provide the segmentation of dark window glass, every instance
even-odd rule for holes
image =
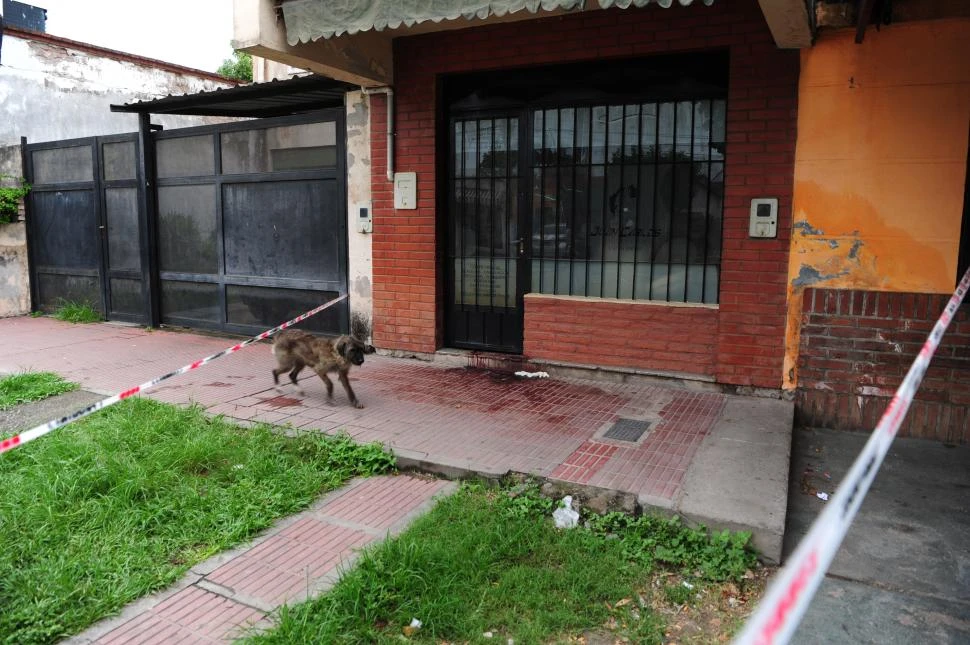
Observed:
[[[86,304],[103,313],[99,278],[95,276],[84,276],[56,275],[40,273],[36,276],[38,280],[38,291],[40,303],[40,309],[49,313],[55,310],[64,302]]]
[[[539,293],[703,303],[717,303],[723,200],[724,121],[726,112],[723,100],[682,101],[534,110],[531,120],[533,129],[532,216],[532,288]]]
[[[94,181],[92,150],[90,146],[84,146],[37,150],[32,153],[33,183],[38,184],[68,183],[90,181]]]
[[[156,146],[157,174],[159,178],[203,176],[209,176],[215,174],[215,167],[212,134],[203,136],[183,137],[158,140]]]
[[[191,185],[187,186],[167,186],[158,188],[158,216],[159,262],[162,271],[208,274],[219,273],[219,260],[217,250],[217,227],[215,189],[214,185]]]
[[[226,285],[226,295],[229,323],[234,324],[261,327],[271,325],[266,321],[282,321],[289,320],[304,312],[338,296],[337,292],[328,292],[235,285]],[[346,308],[339,305],[325,310],[301,323],[298,327],[323,333],[338,334],[343,332],[341,321],[346,319]]]
[[[345,219],[337,219],[338,226],[327,225],[323,213],[336,201],[337,183],[331,180],[313,180],[309,181],[267,182],[225,185],[223,203],[226,264],[226,274],[233,275],[339,281],[341,277],[340,267],[341,245],[345,243]]]
[[[137,188],[107,188],[105,192],[105,199],[108,239],[108,265],[110,269],[121,270],[140,270],[140,253],[138,221]]]
[[[465,307],[513,308],[516,301],[516,261],[518,250],[518,181],[516,177],[518,148],[518,121],[507,118],[456,121],[454,126],[455,156],[454,176],[450,198],[453,217],[451,225],[457,227],[451,236],[453,247],[449,255],[454,271],[454,304]]]
[[[102,145],[104,179],[109,181],[114,180],[125,180],[136,179],[136,165],[135,152],[136,146],[134,140],[125,142],[107,143]]]
[[[115,313],[119,313],[141,315],[144,310],[144,303],[142,299],[142,284],[140,280],[112,278],[110,284],[111,310]]]
[[[219,305],[219,284],[198,283],[163,280],[161,284],[161,302],[162,318],[167,321],[176,318],[218,323],[222,321]]]
[[[31,239],[34,252],[34,260],[38,266],[98,270],[100,265],[98,220],[94,205],[94,193],[90,190],[60,191],[53,192],[35,191],[32,196],[34,207],[31,212],[34,219],[33,230],[43,232]]]
[[[252,173],[335,167],[337,162],[336,147],[336,122],[325,122],[230,132],[221,134],[222,170],[223,174]]]

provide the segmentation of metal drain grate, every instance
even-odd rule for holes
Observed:
[[[603,436],[609,439],[631,442],[637,442],[650,427],[651,423],[650,421],[637,420],[624,418],[620,418],[614,424]]]

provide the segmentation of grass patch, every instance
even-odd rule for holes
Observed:
[[[73,323],[90,323],[102,321],[102,317],[99,311],[98,311],[88,303],[82,302],[66,301],[62,300],[52,315],[55,319]]]
[[[570,642],[588,630],[607,631],[611,636],[640,643],[660,643],[664,637],[665,621],[654,602],[664,600],[664,588],[653,579],[658,567],[688,571],[697,582],[746,575],[746,568],[734,568],[734,564],[755,565],[754,553],[747,548],[745,536],[729,539],[730,549],[740,548],[746,555],[732,554],[727,563],[718,558],[699,569],[711,556],[695,553],[694,530],[659,519],[668,529],[662,544],[649,542],[633,549],[634,542],[644,542],[643,529],[657,526],[632,519],[624,524],[614,514],[589,522],[589,527],[562,531],[555,529],[550,517],[556,502],[541,497],[534,486],[509,492],[467,483],[396,538],[371,548],[328,594],[301,605],[280,608],[278,628],[251,638],[251,643],[398,643],[414,617],[424,624],[408,638],[417,642],[505,643],[510,637],[517,643]],[[685,543],[684,549],[668,543],[672,537]],[[685,557],[675,562],[674,553]]]
[[[243,429],[220,418],[208,418],[200,408],[182,408],[136,398],[107,409],[0,457],[0,519],[0,643],[49,643],[68,636],[113,613],[132,600],[173,583],[193,564],[255,535],[278,518],[302,509],[324,492],[338,487],[353,476],[382,472],[391,466],[394,458],[375,445],[361,446],[346,438],[313,434],[285,437],[264,425]]]
[[[76,383],[68,382],[53,372],[27,372],[0,377],[0,411],[8,409],[16,405],[44,399],[56,395],[75,390],[80,386]]]

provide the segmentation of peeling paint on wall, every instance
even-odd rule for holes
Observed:
[[[863,240],[856,240],[853,244],[851,248],[847,257],[851,260],[857,260],[859,251],[864,244]]]
[[[22,315],[30,312],[29,280],[25,222],[21,221],[7,224],[0,224],[0,317]],[[0,146],[0,175],[11,177],[20,177],[22,168],[20,146]],[[10,185],[8,180],[4,185]]]
[[[792,239],[792,264],[790,268],[790,278],[793,286],[818,285],[849,288],[940,293],[951,289],[954,280],[957,247],[956,242],[963,206],[954,213],[954,240],[921,237],[920,220],[936,217],[936,213],[914,213],[909,226],[888,224],[882,211],[861,194],[844,190],[839,192],[827,190],[815,181],[796,181],[794,203],[795,226],[802,232]]]
[[[814,267],[803,264],[800,269],[799,274],[796,278],[791,281],[792,286],[799,287],[813,286],[831,281],[848,274],[848,269],[845,270],[838,274],[833,274],[823,275]]]
[[[812,235],[824,235],[823,231],[814,228],[806,221],[797,221],[792,226],[792,230],[800,232],[801,236]]]
[[[812,287],[940,294],[951,291],[955,283],[959,236],[963,206],[970,107],[970,43],[966,36],[970,19],[893,24],[880,31],[879,37],[856,46],[852,30],[826,31],[813,48],[801,52],[799,103],[784,370],[785,388],[796,388],[804,289]],[[854,79],[851,89],[844,81]],[[920,51],[916,57],[906,52]]]

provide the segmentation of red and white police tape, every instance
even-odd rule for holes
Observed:
[[[945,331],[970,288],[970,268],[963,277],[869,439],[823,512],[819,515],[786,564],[777,575],[758,607],[734,642],[738,645],[787,643],[796,629],[856,514],[896,434]]]
[[[72,422],[148,389],[167,379],[196,369],[218,358],[233,353],[254,342],[261,340],[302,321],[347,298],[344,294],[297,317],[234,346],[185,366],[174,371],[95,403],[71,414],[0,441],[0,454],[47,434]]]

